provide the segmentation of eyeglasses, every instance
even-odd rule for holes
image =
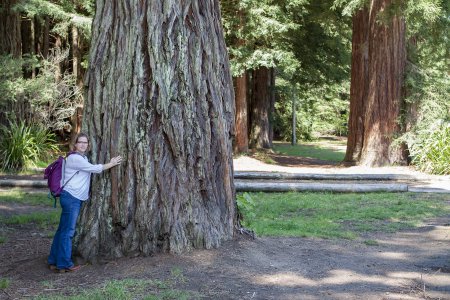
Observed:
[[[77,143],[82,144],[89,144],[89,142],[79,141],[77,141]]]

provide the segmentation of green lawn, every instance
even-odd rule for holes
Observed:
[[[450,214],[450,206],[444,202],[449,199],[449,195],[442,194],[384,193],[352,194],[308,193],[246,193],[238,195],[238,203],[243,216],[243,225],[253,230],[260,236],[288,236],[355,239],[365,232],[393,232],[406,228],[410,228],[418,225],[426,218]]]
[[[16,203],[30,205],[40,205],[51,206],[54,204],[54,200],[48,198],[48,194],[44,192],[40,193],[34,193],[24,192],[19,189],[13,189],[4,192],[0,192],[0,202],[12,203]]]
[[[343,161],[345,154],[345,150],[346,140],[333,141],[325,140],[320,140],[315,142],[300,142],[296,145],[292,145],[288,143],[276,142],[273,143],[273,149],[276,153],[284,155],[293,156],[306,157],[337,162]]]
[[[18,214],[7,217],[5,216],[0,216],[0,223],[7,224],[16,225],[32,223],[36,224],[40,229],[47,229],[58,225],[60,216],[60,208],[52,209],[53,203],[54,205],[54,200],[48,198],[46,193],[33,193],[23,192],[17,189],[13,189],[5,192],[0,192],[0,203],[13,203],[36,206],[45,206],[51,209],[47,211],[35,211],[30,213]]]

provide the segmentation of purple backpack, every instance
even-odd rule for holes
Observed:
[[[69,155],[74,154],[79,154],[75,152],[69,152],[66,158],[59,156],[58,159],[53,162],[45,169],[44,174],[44,179],[47,179],[47,184],[50,191],[48,197],[51,198],[52,196],[55,202],[53,207],[56,207],[56,197],[59,197],[64,187],[75,175],[79,173],[78,171],[68,180],[64,183],[65,160]]]

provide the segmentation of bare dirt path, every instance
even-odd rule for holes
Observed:
[[[131,278],[167,280],[174,268],[181,270],[185,279],[177,288],[200,293],[204,299],[450,299],[450,230],[448,217],[428,221],[419,229],[404,231],[394,234],[374,234],[363,237],[378,242],[373,246],[368,246],[361,240],[326,240],[310,238],[261,238],[253,239],[241,236],[224,244],[222,248],[211,250],[199,250],[179,256],[169,255],[157,255],[150,257],[125,258],[110,263],[84,266],[80,271],[69,274],[55,274],[46,268],[45,260],[51,241],[45,233],[29,225],[1,228],[9,239],[0,246],[0,278],[10,278],[10,286],[0,293],[0,299],[22,299],[41,294],[61,293],[72,288],[86,288],[95,286],[109,280]]]

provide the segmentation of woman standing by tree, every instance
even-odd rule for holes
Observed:
[[[81,133],[76,136],[74,141],[73,150],[66,159],[66,164],[64,170],[64,178],[71,178],[66,183],[60,196],[60,202],[62,209],[60,221],[56,234],[55,234],[48,259],[49,268],[61,272],[75,271],[79,269],[79,265],[75,266],[71,259],[72,253],[72,239],[75,233],[75,227],[82,203],[88,199],[90,186],[90,177],[92,173],[99,173],[120,164],[122,160],[121,156],[113,157],[109,163],[105,164],[91,164],[85,155],[89,147],[88,135]]]

